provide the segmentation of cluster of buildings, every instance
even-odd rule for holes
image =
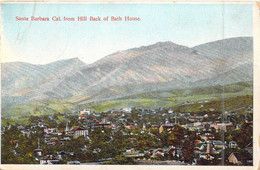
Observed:
[[[43,139],[44,143],[51,147],[59,144],[63,145],[68,141],[82,136],[91,141],[89,134],[92,131],[96,128],[108,128],[112,129],[111,138],[113,137],[113,132],[120,130],[120,123],[123,122],[125,129],[131,130],[135,129],[142,124],[141,133],[146,133],[155,136],[147,129],[158,129],[159,134],[165,131],[170,132],[176,124],[180,124],[180,118],[184,118],[187,122],[180,125],[191,131],[195,131],[202,139],[194,141],[195,145],[194,150],[194,159],[193,164],[196,164],[201,159],[209,160],[218,159],[222,151],[228,148],[237,148],[237,144],[236,141],[227,142],[215,139],[214,134],[209,131],[213,128],[217,131],[222,131],[226,132],[241,128],[241,124],[235,124],[226,117],[230,114],[229,113],[225,115],[225,122],[217,121],[204,121],[208,115],[198,115],[195,113],[175,113],[171,108],[161,115],[164,121],[154,125],[150,122],[138,122],[134,120],[131,122],[128,121],[132,110],[131,108],[125,108],[115,112],[113,110],[106,113],[106,116],[99,119],[98,118],[101,114],[88,109],[80,110],[78,113],[78,120],[83,122],[83,125],[70,127],[70,123],[67,119],[66,126],[63,130],[56,127],[48,127],[45,121],[39,120],[37,124],[33,125],[29,128],[25,128],[22,124],[18,128],[23,135],[29,137],[32,133],[36,133],[37,127],[42,128],[43,132]],[[159,156],[171,155],[173,157],[182,158],[182,149],[174,146],[166,147],[164,148],[152,148],[143,152],[138,151],[134,148],[130,148],[122,152],[128,157],[132,157],[139,158],[144,156],[144,154],[148,154],[151,158]],[[34,151],[36,156],[36,160],[40,162],[40,164],[54,164],[58,163],[65,158],[74,155],[74,152],[60,151],[51,155],[44,155],[39,142],[38,147]],[[159,111],[155,109],[141,109],[137,116],[143,121],[146,115],[155,114]],[[239,160],[243,158],[236,153],[232,153],[228,158],[229,162],[236,164],[239,164]],[[247,148],[248,152],[252,154],[252,149],[250,143]],[[137,138],[130,138],[129,142],[135,143]],[[252,160],[252,155],[251,157],[247,157],[249,165]],[[72,164],[77,164],[80,162],[69,162]],[[108,117],[113,117],[114,119],[110,121]],[[12,142],[18,143],[18,141],[13,140]],[[94,115],[95,119],[89,117]],[[1,133],[5,133],[3,129]],[[127,135],[124,131],[123,134]],[[10,128],[9,126],[4,128]],[[171,117],[171,122],[169,119]]]

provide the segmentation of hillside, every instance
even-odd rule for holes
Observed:
[[[252,81],[253,79],[253,41],[251,37],[238,37],[206,43],[192,48],[187,47],[170,42],[159,42],[155,44],[127,50],[114,53],[99,60],[92,64],[88,65],[76,58],[68,60],[59,61],[45,65],[36,65],[18,62],[2,64],[2,108],[7,109],[20,104],[29,102],[37,102],[57,100],[65,101],[79,105],[85,105],[91,103],[97,103],[117,100],[130,96],[146,93],[155,93],[163,91],[175,91],[181,89],[190,89],[230,84],[234,83]]]
[[[171,42],[160,42],[150,46],[145,46],[115,53],[108,56],[94,63],[88,67],[69,77],[66,77],[62,83],[51,92],[52,96],[72,97],[72,101],[86,103],[107,100],[111,100],[129,95],[160,90],[170,90],[184,88],[203,87],[247,81],[252,81],[253,77],[253,61],[252,38],[232,38],[209,43],[191,48],[178,45]],[[225,48],[222,49],[219,55],[215,49],[220,49],[219,44],[224,44]]]
[[[222,106],[222,100],[225,99],[225,110],[232,110],[241,107],[245,107],[249,106],[253,104],[252,100],[253,92],[253,81],[248,82],[229,84],[224,86],[224,96],[222,95],[223,87],[219,85],[217,86],[206,87],[174,90],[149,92],[126,96],[122,98],[118,98],[114,100],[109,100],[101,102],[84,103],[78,102],[72,102],[65,100],[47,100],[43,102],[33,101],[25,105],[23,104],[14,106],[6,109],[2,109],[2,116],[5,118],[10,118],[22,121],[27,119],[29,115],[34,115],[51,114],[59,112],[62,113],[73,113],[80,109],[89,108],[99,112],[105,111],[111,109],[118,109],[126,107],[156,108],[172,108],[179,111],[186,112],[191,112],[206,111],[210,108],[214,108],[221,112]],[[201,106],[203,103],[203,109]]]
[[[8,106],[14,104],[28,101],[32,98],[40,96],[50,89],[59,84],[63,79],[67,75],[73,74],[87,65],[81,61],[77,57],[72,59],[59,61],[44,65],[37,65],[26,63],[21,62],[1,63],[1,78],[2,106]]]

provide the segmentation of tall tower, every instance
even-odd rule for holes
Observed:
[[[42,156],[43,156],[43,151],[44,150],[40,149],[40,138],[38,138],[38,148],[34,150],[34,154],[35,152],[37,159],[36,157],[36,160],[40,160],[37,158]]]
[[[209,140],[207,143],[207,148],[206,153],[212,154],[213,152],[213,147],[211,142]]]
[[[85,136],[90,142],[91,140],[89,136],[89,129],[87,129],[86,132]]]
[[[141,133],[144,133],[146,131],[146,127],[144,123],[143,126]]]
[[[69,124],[68,123],[70,122],[66,122],[66,127],[65,132],[67,133],[70,129],[69,128]]]
[[[159,133],[162,133],[163,132],[163,128],[162,124],[159,128]]]

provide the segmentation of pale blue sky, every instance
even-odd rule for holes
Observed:
[[[2,39],[3,49],[1,62],[19,61],[28,62],[36,64],[44,64],[58,60],[76,57],[87,63],[92,63],[101,58],[114,52],[144,45],[149,45],[161,41],[171,41],[180,45],[191,46],[198,45],[203,43],[226,38],[242,36],[252,36],[252,5],[194,4],[35,4],[2,4]],[[102,17],[111,16],[137,16],[141,18],[141,22],[52,22],[19,22],[15,20],[15,16],[26,17],[33,16],[31,15],[44,17],[61,16],[73,17],[82,16],[98,16]],[[223,15],[224,17],[224,26],[223,23]]]

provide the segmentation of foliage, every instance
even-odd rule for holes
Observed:
[[[240,148],[244,148],[253,141],[253,127],[245,123],[243,123],[241,127],[241,129],[235,131],[233,135],[233,140],[237,142],[237,143]]]
[[[128,165],[132,165],[136,163],[134,161],[133,158],[124,156],[125,155],[117,155],[116,157],[111,160],[106,162],[106,164],[113,164]]]

